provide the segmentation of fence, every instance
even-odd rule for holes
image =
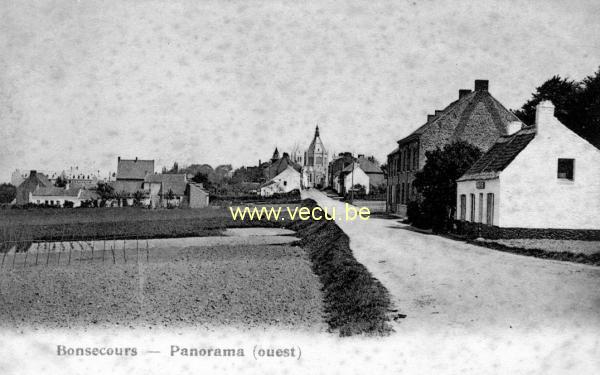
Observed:
[[[45,241],[20,240],[0,241],[0,269],[14,269],[19,267],[40,266],[66,266],[97,262],[117,264],[138,263],[142,261],[149,262],[149,248],[148,239],[130,238],[111,236],[113,237],[89,240],[67,240],[61,239]]]

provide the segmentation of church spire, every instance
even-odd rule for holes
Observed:
[[[315,137],[319,137],[319,128],[317,123],[315,131]]]

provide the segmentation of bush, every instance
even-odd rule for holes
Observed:
[[[64,208],[73,208],[74,206],[74,202],[70,201],[65,201],[63,205]]]
[[[407,216],[408,220],[413,226],[424,229],[428,229],[431,228],[432,219],[423,209],[422,204],[418,201],[410,201],[407,206]]]

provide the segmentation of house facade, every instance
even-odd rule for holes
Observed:
[[[473,91],[465,89],[459,90],[457,99],[441,110],[436,110],[434,114],[428,115],[426,123],[407,136],[397,142],[397,147],[388,157],[387,196],[387,211],[406,216],[407,203],[418,198],[414,185],[415,173],[424,167],[426,161],[425,153],[436,148],[442,148],[447,144],[460,140],[468,142],[486,152],[500,136],[507,134],[507,128],[510,123],[519,119],[491,95],[488,90],[489,82],[485,80],[476,80]]]
[[[260,196],[271,196],[274,194],[288,193],[294,190],[301,190],[301,175],[299,171],[291,166],[288,166],[285,170],[261,186],[260,191]]]
[[[320,137],[319,128],[320,127],[316,126],[314,136],[304,156],[304,166],[302,169],[302,178],[303,186],[308,188],[313,187],[323,187],[327,185],[328,165],[328,154]]]
[[[142,189],[145,194],[144,200],[144,204],[152,208],[163,207],[179,207],[187,204],[186,194],[187,182],[187,174],[147,174],[142,185]]]
[[[355,160],[351,152],[342,152],[344,153],[339,153],[337,157],[332,160],[329,164],[328,171],[328,179],[327,186],[331,187],[337,192],[339,192],[341,184],[340,177],[341,172],[349,165]]]
[[[186,193],[188,204],[190,208],[203,208],[209,206],[209,195],[208,191],[206,191],[201,183],[189,182],[186,189]]]
[[[82,202],[92,200],[99,199],[95,192],[78,187],[68,187],[62,188],[60,187],[50,186],[48,187],[37,187],[34,191],[29,194],[29,203],[38,204],[43,204],[58,207],[64,207],[66,202],[72,202],[74,207],[81,207]]]
[[[457,182],[457,219],[474,223],[507,228],[578,229],[600,229],[598,214],[600,210],[600,150],[595,147],[560,123],[554,116],[554,107],[550,101],[544,101],[537,106],[535,126],[525,127],[499,139]]]
[[[370,179],[368,175],[361,167],[360,163],[355,162],[345,167],[341,174],[341,180],[342,182],[339,187],[338,194],[343,195],[348,194],[352,187],[359,185],[364,187],[366,195],[370,193]]]

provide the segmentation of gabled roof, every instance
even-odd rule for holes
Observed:
[[[119,159],[117,167],[117,180],[122,179],[130,179],[143,180],[147,174],[154,174],[154,160],[145,160],[137,159],[131,160]]]
[[[185,193],[187,182],[186,178],[186,174],[150,174],[145,177],[145,182],[156,183],[160,183],[162,186],[162,193],[168,193],[170,189],[175,195],[184,195]]]
[[[287,154],[283,154],[285,155],[272,163],[264,169],[264,176],[267,180],[273,178],[281,173],[289,167],[295,168],[294,169],[299,172],[301,169],[300,165],[292,162]]]
[[[358,157],[358,162],[361,168],[364,172],[368,174],[371,173],[383,173],[383,172],[380,167],[370,160],[366,158],[360,157],[359,159]]]
[[[475,108],[481,103],[490,115],[489,117],[500,135],[505,135],[507,124],[513,121],[520,121],[512,112],[508,110],[486,90],[478,90],[467,94],[457,100],[452,102],[445,108],[441,111],[436,111],[436,115],[431,117],[427,122],[418,128],[409,135],[398,141],[399,144],[405,143],[417,138],[431,129],[436,130],[444,129],[451,131],[450,140],[459,140],[466,128],[482,121],[478,116],[473,116]]]
[[[536,132],[535,126],[531,126],[523,129],[517,132],[512,135],[500,137],[492,147],[479,159],[473,164],[470,168],[458,181],[482,178],[491,178],[495,177],[508,166],[521,151],[526,148],[529,143],[535,138]]]

